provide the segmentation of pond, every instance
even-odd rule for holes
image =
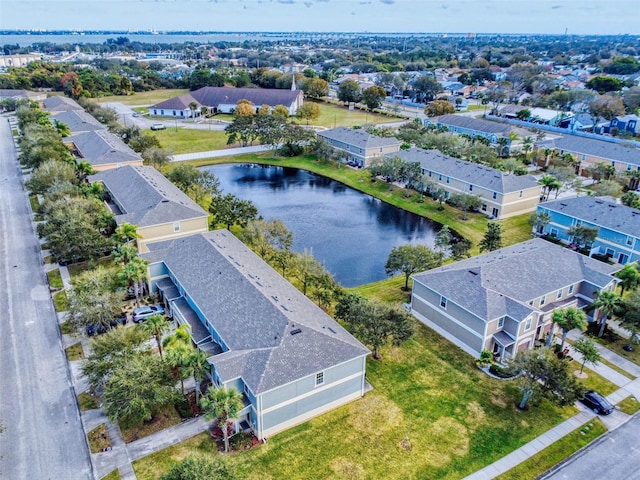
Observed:
[[[393,247],[406,244],[423,244],[433,247],[435,236],[440,226],[432,221],[397,208],[325,177],[297,169],[249,164],[226,164],[204,167],[219,179],[222,190],[253,202],[259,210],[259,214],[266,219],[276,218],[282,220],[293,234],[293,250],[297,252],[308,251],[330,271],[342,286],[351,287],[387,278],[384,265]]]

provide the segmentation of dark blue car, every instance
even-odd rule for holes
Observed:
[[[584,404],[596,413],[604,415],[608,415],[612,413],[614,409],[614,407],[607,399],[597,392],[592,390],[588,390],[580,400]]]

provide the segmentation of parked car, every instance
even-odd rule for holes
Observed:
[[[151,305],[137,308],[133,312],[132,318],[134,323],[139,323],[145,320],[149,317],[155,315],[164,315],[165,311],[163,305]]]
[[[134,117],[138,117],[141,115],[137,112],[135,112],[131,115]]]
[[[166,127],[164,124],[156,123],[157,124],[152,124],[150,127],[150,129],[155,131],[159,130],[163,130],[167,128]]]
[[[109,329],[117,327],[119,325],[125,325],[128,320],[125,312],[113,318],[109,323],[109,328],[102,324],[95,325],[93,324],[86,324],[86,332],[88,336],[100,335],[106,333]]]
[[[604,415],[608,415],[612,413],[615,407],[603,396],[597,392],[592,390],[588,390],[580,400],[582,403],[591,409],[596,413]]]

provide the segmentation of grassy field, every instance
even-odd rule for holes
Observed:
[[[95,409],[99,407],[98,397],[87,392],[83,392],[78,395],[78,401],[81,411],[85,411]]]
[[[119,470],[116,469],[101,479],[102,480],[120,480],[121,478],[120,473],[119,475]]]
[[[598,418],[596,418],[562,438],[519,465],[497,477],[496,480],[533,480],[548,470],[555,465],[605,433],[607,429]]]
[[[101,97],[93,99],[99,103],[118,102],[127,105],[152,105],[160,102],[189,92],[189,89],[163,89],[144,92],[140,92],[127,96],[113,96]]]
[[[165,130],[155,131],[149,131],[148,134],[156,137],[163,148],[175,154],[179,154],[223,149],[237,146],[235,145],[227,146],[227,137],[224,131],[199,130],[183,128],[169,128]]]
[[[75,344],[66,348],[65,352],[68,360],[71,361],[79,360],[85,358],[83,349],[82,344],[79,342]]]
[[[605,396],[606,396],[614,392],[620,388],[594,371],[585,366],[583,373],[586,374],[586,378],[581,378],[580,381],[585,388],[597,391]],[[570,371],[579,372],[581,367],[581,363],[574,360],[571,360]]]
[[[55,269],[47,272],[48,281],[51,288],[63,288],[63,283],[61,275],[59,269]]]
[[[401,346],[382,349],[382,361],[367,360],[367,379],[375,388],[363,398],[268,439],[267,443],[250,450],[226,457],[239,470],[240,478],[273,480],[285,478],[291,480],[317,478],[348,479],[383,478],[392,480],[409,478],[432,479],[459,479],[511,452],[575,413],[575,407],[557,407],[546,402],[524,413],[514,407],[521,394],[515,383],[500,381],[490,378],[477,369],[472,358],[424,326],[419,326],[415,337]],[[209,451],[214,447],[205,434],[135,462],[134,468],[139,479],[156,478],[192,450]]]
[[[485,234],[488,217],[479,213],[469,213],[467,220],[462,221],[462,211],[445,204],[441,210],[436,202],[427,197],[422,198],[417,192],[412,191],[409,198],[405,197],[405,190],[379,180],[372,181],[369,172],[350,168],[345,166],[338,168],[331,164],[322,163],[317,161],[311,156],[286,158],[274,157],[272,153],[266,152],[259,154],[252,154],[203,160],[189,163],[198,166],[229,163],[260,163],[304,169],[336,180],[355,189],[376,197],[390,204],[430,219],[438,223],[447,225],[456,232],[472,241],[474,246],[471,251],[472,255],[479,253],[477,245]],[[498,221],[502,226],[504,246],[509,245],[533,238],[529,221],[529,213]]]
[[[367,124],[378,124],[396,122],[401,121],[401,118],[393,117],[371,113],[361,110],[355,109],[350,111],[347,106],[338,105],[322,102],[315,102],[320,108],[320,115],[318,119],[308,121],[310,125],[331,128],[343,126],[344,127],[361,126]],[[306,125],[306,121],[300,120],[296,120],[297,124]],[[304,100],[311,103],[313,100]]]
[[[69,304],[66,291],[61,291],[53,294],[54,307],[57,312],[67,311]]]

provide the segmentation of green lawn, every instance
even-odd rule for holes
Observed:
[[[629,342],[629,340],[618,335],[612,332],[608,332],[604,337],[590,336],[588,337],[626,359],[631,361],[640,366],[640,345],[634,345],[634,349],[631,353],[623,349]]]
[[[63,288],[64,285],[62,279],[59,269],[55,269],[47,272],[48,281],[51,288]]]
[[[217,448],[208,433],[202,433],[192,438],[133,462],[133,467],[138,480],[156,480],[170,469],[173,463],[179,462],[191,454],[195,453],[210,454]]]
[[[605,396],[606,396],[616,391],[619,387],[589,368],[586,364],[583,373],[587,375],[585,379],[579,379],[585,388],[597,391]],[[570,371],[579,372],[581,367],[581,363],[574,360],[571,363]]]
[[[160,102],[189,92],[189,89],[161,89],[144,92],[138,92],[128,96],[110,96],[95,98],[93,100],[99,103],[118,102],[128,105],[152,105]]]
[[[119,470],[116,469],[107,475],[101,478],[103,479],[100,480],[120,480],[121,478],[120,473],[119,475]]]
[[[622,412],[631,415],[635,414],[640,408],[640,402],[633,396],[629,396],[618,403],[617,406]]]
[[[581,448],[587,445],[607,431],[607,429],[597,417],[591,421],[555,442],[551,445],[512,469],[497,477],[496,480],[533,480]]]
[[[409,198],[405,198],[405,190],[397,187],[391,187],[388,183],[378,180],[372,182],[369,172],[365,170],[357,170],[343,166],[338,168],[332,164],[318,162],[313,156],[294,157],[290,158],[273,157],[271,151],[259,154],[253,154],[196,161],[190,163],[197,166],[230,163],[260,163],[304,169],[336,180],[355,189],[376,197],[390,204],[425,217],[441,224],[446,224],[454,231],[472,241],[474,246],[471,251],[472,255],[479,253],[477,246],[485,233],[488,217],[479,213],[469,213],[467,220],[462,221],[462,211],[445,204],[441,211],[437,203],[425,196],[422,200],[418,192],[412,191]],[[503,235],[503,242],[505,246],[520,242],[532,238],[529,220],[529,214],[525,214],[498,221],[502,225]]]
[[[358,109],[350,110],[345,106],[322,102],[315,102],[320,108],[320,115],[318,119],[308,121],[310,125],[331,128],[343,126],[344,127],[361,126],[367,124],[376,124],[397,122],[403,119],[401,118],[371,113]],[[302,125],[306,125],[306,121],[300,120],[295,121]],[[304,100],[308,102],[312,102],[312,100]]]
[[[78,401],[81,411],[85,411],[95,409],[99,407],[98,397],[87,392],[83,392],[78,395]]]
[[[149,134],[156,137],[163,148],[173,153],[178,154],[197,152],[221,149],[238,146],[236,145],[227,146],[227,137],[224,131],[208,130],[200,130],[184,128],[167,128],[166,130],[150,131]]]
[[[54,307],[57,312],[67,311],[69,304],[66,291],[62,291],[58,292],[53,295]]]
[[[82,344],[79,342],[75,344],[66,348],[65,352],[68,360],[71,361],[81,360],[81,359],[85,358],[83,349]]]

